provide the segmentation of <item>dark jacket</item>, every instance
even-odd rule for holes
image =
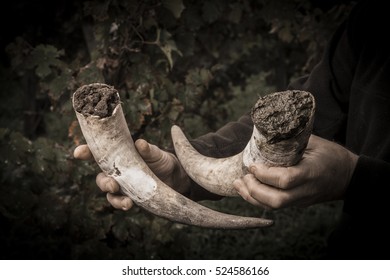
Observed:
[[[390,14],[386,14],[385,1],[374,1],[362,1],[356,4],[347,21],[339,27],[330,41],[322,59],[309,76],[300,78],[292,83],[289,88],[310,91],[316,98],[316,111],[314,133],[320,136],[338,142],[360,156],[344,200],[343,217],[338,228],[334,232],[329,241],[329,258],[368,259],[390,259],[389,243],[390,235],[387,223],[390,212],[390,134],[390,45],[387,41]],[[249,140],[253,124],[248,114],[237,121],[229,123],[216,132],[207,134],[192,141],[195,148],[203,154],[216,157],[225,157],[242,151]],[[206,192],[194,184],[191,196],[196,199],[209,196]]]

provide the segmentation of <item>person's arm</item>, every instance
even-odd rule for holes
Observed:
[[[360,118],[374,126],[380,124],[384,128],[381,134],[371,135],[360,134],[364,139],[359,139],[359,128],[351,130],[350,125],[358,115],[362,113],[361,109],[369,106],[360,100],[354,99],[352,104],[350,95],[357,80],[364,85],[369,74],[367,82],[375,81],[372,91],[363,94],[375,94],[379,90],[383,92],[382,102],[389,105],[389,81],[384,79],[388,67],[386,63],[387,54],[385,44],[381,38],[373,38],[372,31],[382,25],[376,23],[369,10],[363,2],[351,15],[348,21],[337,30],[328,47],[321,62],[315,67],[309,76],[300,79],[290,84],[290,89],[297,89],[309,91],[315,96],[317,106],[314,127],[314,134],[321,136],[318,140],[324,144],[311,146],[301,163],[291,168],[268,168],[261,166],[254,168],[253,174],[236,183],[238,191],[249,201],[255,204],[266,204],[266,207],[275,208],[298,205],[307,205],[329,200],[328,194],[333,193],[332,200],[343,199],[345,203],[344,211],[357,219],[362,217],[376,219],[383,219],[383,215],[388,212],[386,198],[390,196],[390,191],[383,182],[387,182],[390,176],[389,151],[388,137],[387,132],[389,120],[382,119],[377,114]],[[268,187],[275,187],[274,197],[268,197],[268,202],[261,196],[258,188],[249,184],[255,184],[254,175],[259,182],[269,182]],[[368,137],[377,137],[379,147],[371,146],[366,148],[372,155],[367,157],[360,149]],[[298,186],[308,185],[308,181],[312,181],[311,187],[301,188],[301,193],[296,189],[291,197],[292,190]],[[388,118],[388,108],[384,107],[381,114],[382,118]],[[309,153],[318,155],[318,158],[309,157],[311,164],[307,164]],[[386,17],[381,17],[378,13],[379,22],[385,21]],[[321,153],[323,147],[327,147],[330,151]],[[361,75],[357,75],[356,69],[361,69]],[[302,203],[304,197],[309,203]],[[378,10],[382,9],[377,6],[371,6]],[[316,177],[321,181],[316,181],[312,177]],[[363,144],[355,145],[356,141]],[[310,200],[306,195],[312,195]],[[321,185],[325,189],[318,189]],[[325,166],[323,161],[328,161]],[[371,15],[371,21],[367,20]]]
[[[313,133],[321,137],[343,144],[345,143],[345,130],[347,123],[349,97],[350,89],[354,75],[357,59],[351,48],[347,32],[348,23],[344,22],[338,29],[332,37],[328,45],[320,62],[314,68],[309,75],[302,77],[291,82],[288,88],[291,89],[304,90],[312,93],[316,101],[316,110],[313,131]]]
[[[244,149],[248,142],[251,136],[253,129],[253,123],[249,114],[249,112],[237,120],[228,123],[216,131],[217,132],[208,133],[190,141],[193,146],[196,149],[204,155],[212,157],[219,158],[231,156],[240,152]]]
[[[361,106],[377,106],[373,104],[367,104],[355,105],[356,98],[348,95],[357,87],[362,87],[366,96],[384,92],[380,97],[381,103],[385,106],[389,105],[390,89],[388,77],[389,69],[387,65],[389,45],[383,37],[389,20],[386,14],[386,9],[381,2],[360,1],[343,27],[336,33],[330,46],[327,50],[322,61],[311,74],[309,78],[296,81],[291,86],[305,89],[312,92],[316,95],[318,107],[318,113],[315,124],[315,134],[345,144],[346,131],[351,128],[347,127],[347,115],[350,123],[356,122],[353,118],[366,113]],[[381,219],[382,215],[387,212],[386,199],[390,195],[390,191],[384,183],[390,179],[390,164],[387,160],[389,141],[387,134],[389,119],[386,119],[388,109],[372,107],[371,110],[385,112],[362,116],[363,120],[370,121],[374,127],[382,122],[382,134],[378,128],[372,135],[361,135],[367,139],[378,137],[375,141],[382,152],[377,154],[373,145],[361,152],[359,146],[352,143],[350,149],[360,155],[344,197],[344,211],[353,217],[363,217],[367,220]],[[349,134],[358,135],[356,128]],[[362,138],[356,140],[362,142]],[[373,157],[376,153],[379,157]],[[367,157],[366,153],[372,155]]]

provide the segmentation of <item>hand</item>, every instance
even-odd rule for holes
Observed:
[[[238,193],[246,200],[252,204],[268,209],[279,209],[287,207],[296,206],[303,207],[323,202],[342,199],[348,186],[359,157],[337,143],[335,143],[324,139],[314,135],[311,135],[307,148],[301,161],[297,165],[289,167],[269,167],[262,164],[254,164],[249,167],[250,173],[239,179],[234,182],[234,186]]]
[[[149,167],[163,182],[172,187],[177,191],[181,193],[185,193],[189,190],[190,180],[175,155],[171,153],[164,151],[142,139],[139,139],[134,143],[139,153]],[[96,182],[98,186],[103,192],[107,192],[107,199],[112,206],[118,209],[127,210],[133,206],[133,202],[129,197],[119,194],[119,184],[111,177],[107,176],[103,173],[99,173],[96,178]],[[85,160],[94,159],[87,145],[79,145],[74,151],[74,157],[78,159]]]

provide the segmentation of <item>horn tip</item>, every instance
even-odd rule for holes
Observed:
[[[182,137],[184,134],[181,128],[177,125],[173,125],[171,128],[171,134],[173,139],[177,139],[177,137]]]
[[[180,130],[181,130],[179,126],[177,125],[172,125],[171,130],[173,132]]]
[[[273,220],[260,218],[259,225],[259,227],[268,227],[274,225],[274,221]]]
[[[249,218],[249,219],[242,223],[239,223],[239,227],[238,225],[237,228],[242,228],[246,229],[255,228],[260,228],[269,227],[274,225],[274,221],[269,219],[259,218]]]

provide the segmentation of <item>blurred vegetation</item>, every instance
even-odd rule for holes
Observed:
[[[11,259],[268,259],[317,259],[323,256],[327,236],[338,218],[340,205],[332,203],[301,209],[289,209],[265,213],[277,222],[272,228],[243,230],[210,230],[173,223],[151,215],[136,206],[128,212],[113,209],[95,185],[95,179],[98,169],[95,163],[78,161],[72,157],[73,148],[84,142],[71,105],[70,95],[81,85],[93,82],[103,82],[114,86],[120,93],[129,127],[134,138],[142,137],[163,148],[170,147],[170,128],[172,124],[179,124],[191,138],[217,129],[247,111],[258,97],[273,91],[284,89],[291,79],[309,72],[319,59],[327,39],[353,6],[353,2],[294,0],[276,1],[266,0],[250,1],[138,0],[63,1],[16,1],[3,10],[1,43],[0,88],[1,99],[0,106],[0,258]],[[221,211],[244,215],[259,215],[263,212],[235,197],[219,201],[202,203]],[[10,26],[9,15],[20,24]]]

